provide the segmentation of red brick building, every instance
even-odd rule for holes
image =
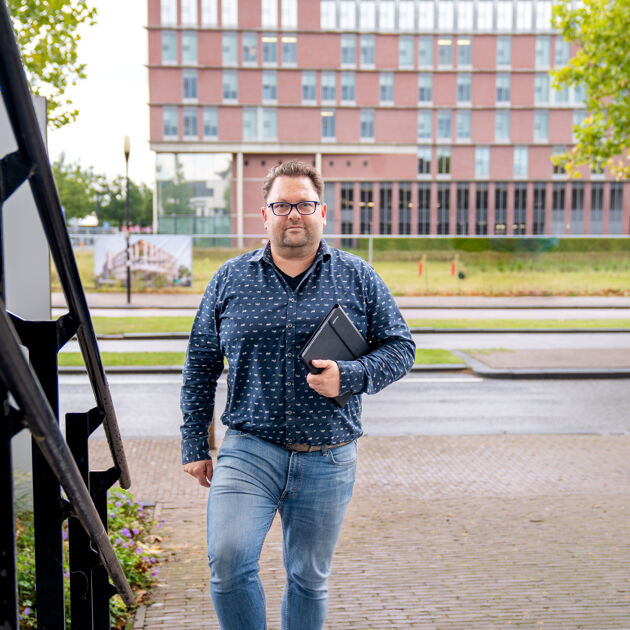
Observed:
[[[608,174],[583,170],[581,179],[571,182],[551,161],[551,155],[572,145],[573,126],[586,115],[580,90],[554,90],[547,70],[566,63],[573,50],[550,28],[550,0],[185,0],[148,0],[151,147],[157,154],[158,208],[160,216],[188,212],[205,221],[202,231],[260,234],[261,180],[274,163],[297,156],[320,167],[327,183],[328,233],[529,235],[534,234],[630,234],[630,193],[628,182],[617,182]]]

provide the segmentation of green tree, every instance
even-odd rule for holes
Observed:
[[[114,180],[107,182],[102,197],[99,217],[102,223],[108,222],[121,228],[125,225],[126,219],[125,213],[126,207],[126,181],[124,176],[118,176]],[[144,183],[139,186],[130,180],[129,185],[129,203],[130,223],[134,225],[148,226],[152,225],[153,209],[153,192]]]
[[[80,39],[79,30],[81,26],[96,24],[96,9],[88,6],[87,0],[8,0],[8,6],[29,83],[32,91],[46,97],[48,101],[48,122],[54,128],[58,128],[76,119],[78,111],[65,94],[67,87],[74,85],[85,76],[85,65],[79,62],[77,52],[78,43]]]
[[[560,0],[553,8],[552,24],[568,41],[577,44],[580,49],[567,65],[552,71],[554,87],[571,86],[584,86],[588,113],[582,124],[575,127],[576,145],[558,158],[566,166],[568,174],[576,177],[578,165],[587,164],[598,170],[606,164],[618,178],[630,177],[630,162],[628,158],[628,144],[630,136],[630,62],[628,58],[628,39],[630,31],[630,0],[584,0],[578,8],[572,8],[571,0]]]
[[[104,178],[95,174],[91,168],[84,171],[78,163],[67,164],[63,152],[56,161],[52,164],[53,172],[66,219],[84,217],[95,211],[98,201],[97,193],[104,185]]]

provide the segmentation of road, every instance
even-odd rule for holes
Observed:
[[[435,376],[411,374],[375,396],[364,396],[363,422],[365,431],[371,435],[456,435],[477,434],[630,433],[630,388],[619,380],[560,380],[522,381],[483,379],[466,375],[451,375]],[[110,375],[109,379],[112,395],[123,437],[171,437],[179,435],[180,414],[179,403],[180,377],[176,375]],[[86,411],[95,405],[86,376],[62,375],[60,379],[60,413]],[[222,410],[225,404],[226,386],[222,376],[217,391],[217,409]],[[217,436],[223,435],[223,426],[218,422]],[[102,428],[95,435],[102,438]]]

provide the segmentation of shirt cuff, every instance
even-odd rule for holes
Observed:
[[[208,435],[199,437],[183,439],[181,443],[182,457],[182,464],[211,459],[209,448]]]
[[[363,364],[358,361],[337,361],[340,373],[340,396],[347,393],[358,394],[363,392],[365,385],[365,373]]]

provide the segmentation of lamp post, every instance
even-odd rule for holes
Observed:
[[[126,230],[126,266],[127,288],[127,304],[130,304],[131,300],[131,272],[130,251],[129,247],[130,239],[130,221],[129,198],[129,179],[128,170],[130,150],[130,140],[129,136],[124,136],[124,151],[126,167],[126,185],[125,208]]]

